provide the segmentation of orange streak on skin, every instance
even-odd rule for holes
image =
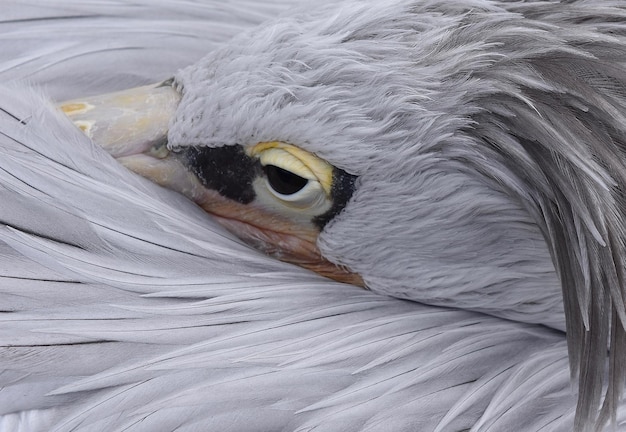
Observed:
[[[252,205],[245,205],[226,199],[211,191],[207,191],[202,200],[196,201],[202,208],[214,217],[220,224],[247,243],[269,255],[283,261],[295,264],[337,281],[365,287],[364,282],[360,276],[345,269],[327,260],[323,257],[316,244],[317,237],[319,233],[315,227],[308,228],[303,227],[277,215],[272,214]]]

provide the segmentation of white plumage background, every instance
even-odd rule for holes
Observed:
[[[539,325],[523,324],[469,311],[442,308],[396,299],[326,279],[259,253],[219,227],[207,214],[185,198],[131,173],[81,133],[55,107],[53,102],[161,81],[239,33],[274,17],[294,1],[86,1],[36,2],[3,0],[0,6],[0,336],[0,431],[534,431],[572,431],[576,406],[575,387],[571,384],[565,333]],[[625,410],[619,407],[616,426],[626,431]]]

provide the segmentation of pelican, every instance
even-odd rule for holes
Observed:
[[[87,431],[259,430],[387,431],[553,431],[626,429],[623,390],[625,345],[623,188],[626,182],[623,157],[626,8],[617,2],[344,0],[311,7],[283,0],[257,6],[249,3],[78,3],[31,9],[17,2],[0,28],[2,82],[29,79],[0,86],[0,305],[0,431]],[[141,30],[133,38],[119,32],[130,21]],[[44,33],[51,37],[40,44],[17,43]]]

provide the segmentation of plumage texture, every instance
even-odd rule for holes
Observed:
[[[623,378],[623,205],[623,6],[616,2],[577,2],[569,6],[546,2],[439,2],[398,0],[383,4],[350,1],[286,15],[243,36],[239,33],[284,8],[289,3],[251,4],[84,2],[45,9],[15,5],[0,25],[0,78],[26,78],[60,99],[155,81],[215,49],[200,65],[176,74],[187,108],[173,125],[169,140],[174,145],[223,145],[281,139],[297,143],[361,178],[351,204],[322,234],[321,246],[326,255],[362,273],[372,288],[395,295],[467,310],[441,308],[389,298],[325,280],[293,266],[274,261],[235,241],[188,201],[131,174],[87,140],[35,90],[14,85],[0,87],[0,321],[0,430],[251,430],[490,430],[571,431],[577,399],[570,385],[563,310],[568,314],[569,355],[575,371],[582,369],[577,428],[592,427],[602,394],[604,349],[612,329],[609,403],[615,403]],[[615,423],[626,430],[626,415],[621,404]],[[564,283],[565,309],[551,256]]]
[[[574,376],[580,371],[579,423],[591,418],[600,401],[606,346],[610,345],[609,381],[617,386],[608,390],[607,404],[615,404],[624,382],[623,357],[626,351],[623,263],[624,259],[624,175],[626,8],[616,2],[504,2],[476,1],[452,2],[403,0],[381,3],[354,1],[296,13],[234,41],[176,76],[184,94],[178,119],[171,125],[170,142],[173,146],[243,144],[274,140],[298,143],[359,178],[357,192],[346,209],[320,236],[323,255],[361,275],[372,290],[438,305],[461,307],[519,321],[533,322],[567,330]]]
[[[3,239],[2,320],[1,383],[2,430],[127,430],[136,431],[217,430],[393,430],[517,430],[532,417],[537,430],[571,430],[575,398],[570,389],[565,342],[559,331],[501,320],[477,313],[431,307],[385,297],[350,286],[329,282],[298,268],[272,260],[234,241],[192,204],[129,173],[91,143],[32,92],[2,89],[3,110],[11,112],[0,117],[3,155],[1,164]]]

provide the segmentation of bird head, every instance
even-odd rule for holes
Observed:
[[[522,197],[514,196],[488,172],[497,169],[494,151],[476,138],[476,116],[484,114],[477,98],[489,98],[494,87],[478,75],[502,59],[493,42],[482,40],[477,30],[461,32],[464,15],[441,17],[437,11],[410,10],[410,2],[398,3],[393,9],[356,3],[348,11],[329,6],[311,13],[295,13],[239,38],[162,84],[63,104],[63,109],[99,143],[132,170],[190,197],[237,235],[266,252],[335,279],[359,284],[394,296],[436,304],[485,311],[521,321],[540,322],[562,329],[563,322],[559,283],[545,242]]]
[[[133,171],[190,197],[236,235],[268,253],[337,280],[359,284],[382,293],[436,305],[458,307],[567,330],[574,370],[602,370],[609,331],[624,349],[623,324],[626,320],[623,298],[624,220],[623,207],[626,74],[615,62],[616,55],[626,60],[624,29],[598,31],[590,6],[545,4],[542,11],[531,2],[444,2],[400,0],[390,3],[349,1],[291,13],[238,38],[163,83],[114,94],[69,101],[60,106],[78,126]],[[581,405],[597,406],[602,378],[581,374]]]

